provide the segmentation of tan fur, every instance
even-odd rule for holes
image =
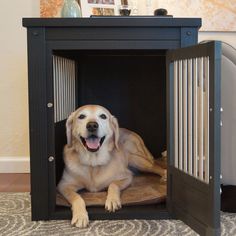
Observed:
[[[128,187],[132,181],[132,174],[127,165],[135,167],[142,171],[150,172],[158,174],[164,179],[166,179],[166,171],[160,167],[155,165],[153,157],[144,144],[140,136],[133,132],[126,129],[119,128],[118,123],[115,117],[111,115],[109,111],[103,107],[95,105],[88,105],[80,108],[73,112],[67,120],[66,126],[67,132],[67,144],[64,149],[64,157],[65,167],[62,178],[58,185],[58,190],[68,201],[71,204],[73,217],[72,218],[71,224],[80,227],[87,227],[89,220],[84,201],[76,191],[84,188],[92,192],[100,191],[104,189],[108,189],[107,199],[104,207],[109,211],[114,211],[121,208],[120,195],[120,191]],[[86,133],[85,125],[89,121],[96,121],[99,125],[99,133],[100,137],[105,135],[106,137],[100,149],[96,152],[89,152],[82,143],[79,136]],[[78,116],[82,113],[86,114],[86,119],[79,121]],[[101,112],[107,116],[106,120],[98,119]]]

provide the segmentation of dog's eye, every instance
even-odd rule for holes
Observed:
[[[105,119],[107,119],[107,116],[105,114],[101,114],[100,117],[100,118]]]
[[[86,116],[83,114],[82,114],[78,117],[80,119],[84,119]]]

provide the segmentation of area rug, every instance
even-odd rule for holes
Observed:
[[[145,236],[153,235],[164,236],[191,236],[198,235],[182,222],[177,220],[135,220],[95,221],[91,221],[89,227],[85,229],[78,229],[70,226],[70,220],[56,221],[45,221],[31,222],[30,196],[29,193],[0,193],[0,235],[3,236],[61,236],[65,235],[71,236],[75,235],[86,236]],[[221,235],[228,236],[236,236],[236,214],[222,213],[221,218],[221,227],[222,231]]]

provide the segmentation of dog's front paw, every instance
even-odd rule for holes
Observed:
[[[105,209],[109,211],[110,212],[114,212],[119,209],[121,208],[121,203],[120,198],[111,198],[108,196],[105,203]]]
[[[88,214],[86,210],[85,211],[81,211],[75,210],[77,211],[73,212],[73,216],[72,219],[71,224],[74,225],[79,228],[83,228],[88,226],[89,222]]]

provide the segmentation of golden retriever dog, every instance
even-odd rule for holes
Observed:
[[[131,184],[132,180],[132,172],[128,169],[128,165],[134,167],[142,171],[155,173],[159,175],[165,180],[167,171],[154,164],[154,158],[146,148],[142,139],[135,133],[123,128],[119,128],[117,120],[108,110],[101,106],[95,105],[87,105],[81,107],[71,114],[67,120],[66,124],[67,144],[64,148],[64,156],[65,168],[61,179],[57,187],[59,192],[66,198],[71,205],[72,209],[72,219],[71,224],[77,227],[86,227],[89,222],[88,214],[86,210],[85,202],[77,192],[82,189],[95,192],[107,189],[107,198],[105,204],[105,209],[113,212],[121,208],[120,192]]]

